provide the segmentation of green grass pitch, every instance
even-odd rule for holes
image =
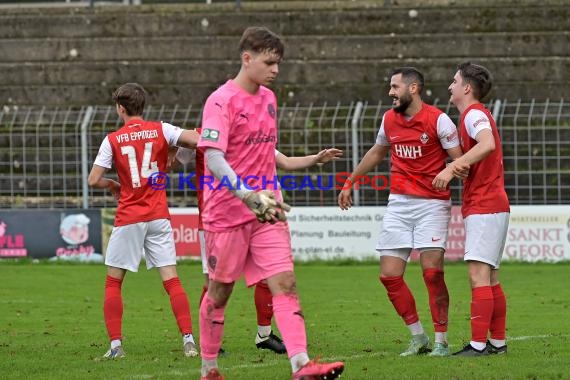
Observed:
[[[503,264],[502,283],[508,298],[507,330],[509,355],[467,359],[418,357],[401,358],[397,355],[407,347],[409,333],[393,309],[378,279],[378,265],[374,263],[341,263],[331,264],[314,263],[297,265],[298,286],[306,320],[310,356],[320,356],[324,360],[344,360],[347,366],[342,379],[554,379],[570,378],[568,367],[570,355],[570,293],[569,282],[570,264]],[[126,358],[116,361],[99,360],[108,347],[102,312],[102,305],[105,268],[101,265],[62,264],[0,261],[0,378],[8,379],[199,379],[200,358],[183,358],[181,338],[171,313],[168,299],[156,271],[147,272],[142,266],[138,274],[129,273],[123,285],[124,312],[123,327]],[[229,354],[218,360],[226,379],[290,379],[290,366],[287,357],[256,349],[254,343],[256,326],[253,291],[239,282],[227,308],[223,346]],[[470,338],[469,323],[470,292],[464,263],[457,263],[446,266],[446,279],[451,296],[449,340],[453,350],[459,349]],[[190,298],[195,335],[198,335],[198,300],[203,280],[198,263],[181,263],[178,272]],[[420,317],[431,339],[433,334],[426,293],[419,266],[411,263],[405,278],[415,296]]]

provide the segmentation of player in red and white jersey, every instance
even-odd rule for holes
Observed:
[[[183,339],[184,352],[186,356],[197,356],[198,352],[193,337],[189,302],[176,272],[176,255],[166,195],[163,182],[168,160],[169,146],[177,145],[195,149],[199,135],[192,131],[186,131],[167,123],[142,120],[142,115],[147,95],[142,86],[135,83],[127,83],[116,90],[113,97],[117,112],[125,124],[118,130],[111,133],[103,140],[88,179],[89,185],[96,188],[108,189],[118,200],[114,226],[106,251],[105,262],[107,269],[104,304],[104,317],[111,346],[105,357],[113,359],[124,356],[121,331],[123,308],[121,286],[127,271],[137,272],[143,253],[146,259],[147,269],[157,268],[170,299],[173,312]],[[120,182],[102,176],[114,165]]]
[[[451,214],[450,191],[440,192],[433,189],[431,181],[445,167],[447,157],[456,158],[461,155],[456,127],[448,116],[438,109],[423,102],[421,96],[424,84],[424,77],[415,67],[396,68],[391,75],[389,95],[394,99],[392,109],[384,114],[375,145],[369,150],[348,179],[338,198],[339,208],[346,210],[352,206],[352,185],[383,161],[387,153],[391,153],[390,193],[387,208],[376,249],[380,254],[380,280],[385,287],[390,301],[409,329],[412,339],[408,348],[400,355],[405,356],[427,353],[430,349],[429,340],[420,321],[413,296],[403,278],[411,249],[419,249],[424,281],[428,291],[430,309],[435,332],[435,341],[430,356],[449,356],[447,337],[449,296],[444,277],[444,254],[446,247],[448,224]]]
[[[480,101],[489,93],[492,86],[492,77],[487,68],[467,62],[459,65],[449,89],[451,94],[450,101],[460,110],[460,139],[465,154],[451,164],[434,179],[433,184],[434,188],[444,190],[454,174],[469,168],[469,174],[464,182],[462,211],[466,232],[466,239],[464,260],[468,262],[470,280],[472,291],[471,314],[471,330],[472,334],[470,343],[453,355],[460,356],[478,356],[507,352],[506,339],[506,298],[500,283],[498,271],[507,235],[510,211],[509,201],[504,186],[504,172],[501,142],[495,122],[491,114]]]

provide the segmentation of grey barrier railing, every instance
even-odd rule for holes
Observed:
[[[48,208],[113,207],[116,203],[109,194],[103,191],[86,188],[86,177],[104,137],[121,125],[113,106],[95,106],[59,108],[5,106],[0,113],[0,208]],[[561,99],[542,101],[503,100],[490,102],[489,106],[496,118],[503,145],[506,186],[512,204],[570,204],[570,104]],[[390,108],[390,104],[353,102],[348,104],[284,104],[278,110],[279,136],[278,149],[289,157],[315,153],[325,147],[336,147],[345,151],[340,160],[325,165],[294,173],[278,171],[280,175],[293,175],[297,183],[307,180],[314,185],[285,191],[286,200],[297,206],[335,205],[338,189],[319,189],[317,179],[321,178],[321,188],[326,188],[331,177],[335,180],[337,173],[350,172],[374,142],[383,113]],[[173,106],[147,107],[144,117],[151,120],[162,120],[186,128],[200,126],[201,106]],[[193,163],[173,170],[167,192],[171,206],[195,206],[195,191],[178,178],[194,171]],[[387,202],[388,190],[364,184],[353,198],[361,205],[381,205]],[[461,185],[457,180],[451,186],[454,203],[461,203]],[[457,122],[457,112],[450,104],[435,102]],[[377,167],[373,175],[388,175],[389,160]]]

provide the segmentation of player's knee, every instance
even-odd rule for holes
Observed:
[[[282,294],[290,295],[297,293],[296,286],[296,280],[295,276],[293,272],[283,272],[285,273],[280,273],[274,276],[268,280],[268,284],[271,291],[273,295]]]
[[[384,285],[388,292],[397,292],[401,288],[405,285],[404,284],[403,276],[387,276],[381,275],[379,278],[380,282]]]

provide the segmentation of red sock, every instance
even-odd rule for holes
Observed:
[[[123,309],[123,303],[121,293],[122,280],[107,275],[105,284],[104,301],[104,318],[109,338],[111,340],[121,339],[122,335],[121,333]]]
[[[203,289],[200,297],[199,305],[201,305],[204,298],[208,290],[208,285],[203,285]]]
[[[387,290],[388,296],[397,312],[402,318],[407,326],[419,321],[414,298],[409,289],[402,276],[396,276],[394,277],[380,277],[380,280]]]
[[[490,286],[483,286],[472,289],[471,316],[472,341],[484,343],[487,341],[487,334],[489,330],[491,319],[493,312],[493,294]]]
[[[182,334],[192,334],[192,324],[188,299],[185,291],[181,285],[178,277],[175,277],[163,282],[163,285],[170,298],[171,307],[176,319],[179,329]]]
[[[505,295],[500,284],[491,287],[493,295],[493,312],[490,325],[490,338],[498,340],[505,340],[506,336],[506,308],[507,308]]]
[[[273,297],[267,283],[260,282],[256,284],[254,296],[257,315],[257,324],[260,326],[271,326],[272,319],[273,315]]]
[[[447,287],[444,278],[444,271],[437,269],[431,268],[423,271],[423,276],[428,292],[430,309],[435,332],[447,332],[448,320],[449,296]]]

